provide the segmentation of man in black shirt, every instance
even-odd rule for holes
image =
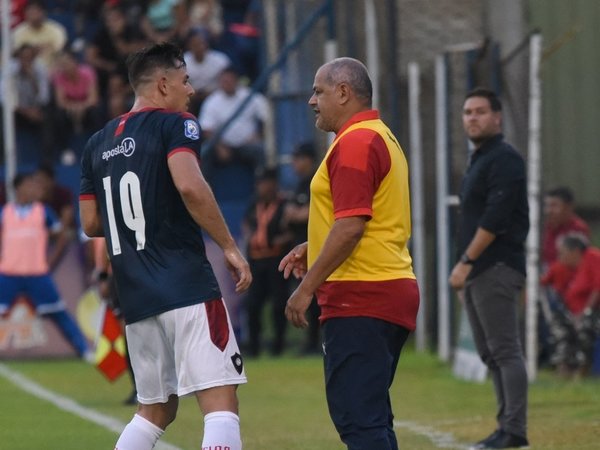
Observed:
[[[465,305],[479,355],[490,371],[496,392],[498,428],[487,438],[477,443],[474,448],[481,449],[520,448],[528,445],[526,426],[528,380],[519,335],[517,312],[519,295],[525,280],[525,255],[524,244],[529,228],[525,164],[518,152],[503,140],[501,132],[501,103],[493,92],[485,89],[476,89],[467,94],[463,109],[463,124],[466,134],[475,148],[463,180],[460,194],[462,214],[459,241],[462,256],[452,271],[449,281],[453,289],[464,290]]]

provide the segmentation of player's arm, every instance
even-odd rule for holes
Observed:
[[[228,264],[236,282],[236,291],[245,291],[249,286],[252,279],[248,264],[236,245],[235,241],[231,235],[210,188],[203,176],[198,163],[197,157],[193,152],[182,151],[172,154],[168,159],[168,166],[174,183],[188,211],[196,223],[204,229],[223,251]]]
[[[104,232],[100,213],[96,199],[85,195],[84,199],[82,195],[79,200],[80,220],[84,233],[89,237],[104,237]]]

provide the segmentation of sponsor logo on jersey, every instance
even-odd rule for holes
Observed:
[[[240,354],[236,352],[231,358],[233,364],[236,371],[241,375],[243,368],[243,362],[242,358]]]
[[[136,145],[134,139],[130,137],[127,137],[118,145],[110,150],[106,151],[102,153],[102,159],[106,161],[112,157],[123,154],[127,157],[131,156],[134,153]]]
[[[184,133],[187,138],[194,140],[198,140],[200,136],[200,131],[198,123],[194,120],[189,119],[184,122]]]

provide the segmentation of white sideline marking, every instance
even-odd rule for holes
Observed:
[[[58,394],[45,388],[17,372],[0,363],[0,374],[22,390],[36,397],[51,403],[60,409],[101,426],[117,434],[121,433],[126,424],[117,419],[81,405],[69,398]],[[155,448],[162,450],[183,450],[164,441],[159,441]]]
[[[442,448],[460,450],[464,450],[470,447],[467,445],[456,442],[452,433],[444,432],[435,429],[435,428],[409,421],[399,421],[395,420],[393,423],[395,428],[400,428],[405,429],[411,432],[425,437],[431,441],[437,448]]]

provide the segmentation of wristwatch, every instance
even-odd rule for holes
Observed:
[[[461,257],[460,256],[460,261],[461,263],[471,265],[475,263],[475,260],[470,258],[466,253],[463,253]]]

